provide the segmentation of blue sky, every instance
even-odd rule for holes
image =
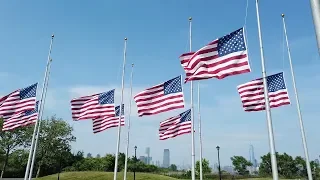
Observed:
[[[4,95],[15,89],[27,86],[37,81],[42,84],[51,33],[55,33],[55,37],[52,54],[53,62],[44,116],[56,115],[68,121],[74,128],[74,134],[77,138],[77,142],[73,144],[73,151],[81,150],[95,154],[115,153],[117,128],[93,135],[91,121],[72,122],[69,102],[71,98],[116,88],[116,102],[120,104],[121,70],[123,55],[123,38],[128,37],[127,62],[125,80],[125,104],[129,103],[129,80],[131,63],[135,63],[133,89],[134,93],[184,73],[177,58],[188,49],[188,17],[193,16],[193,50],[198,49],[217,38],[244,26],[246,0],[228,0],[219,1],[199,0],[164,0],[160,1],[139,0],[135,1],[113,0],[82,1],[70,0],[43,1],[37,0],[31,2],[14,0],[16,1],[1,1],[0,10],[0,57],[2,64],[0,79],[2,83],[0,94]],[[318,55],[309,2],[298,0],[293,3],[288,0],[274,2],[260,1],[261,22],[266,64],[268,74],[284,71],[292,104],[272,110],[276,147],[278,152],[286,152],[292,155],[304,155],[286,51],[283,51],[283,41],[281,13],[285,13],[295,72],[311,160],[318,157],[319,139],[316,135],[320,126],[318,119],[320,114],[318,110],[319,99],[320,61]],[[201,81],[201,107],[203,127],[203,155],[213,163],[217,161],[215,148],[218,144],[221,148],[221,161],[223,165],[231,164],[230,157],[236,155],[249,156],[249,144],[254,146],[257,159],[269,151],[266,119],[265,112],[243,112],[236,86],[261,76],[261,68],[255,6],[255,0],[249,0],[247,24],[249,53],[252,72],[219,80],[215,79]],[[143,155],[146,147],[150,147],[153,159],[162,161],[163,148],[170,148],[172,164],[191,164],[191,136],[187,135],[164,141],[158,141],[158,123],[171,115],[179,114],[183,109],[150,117],[138,118],[136,112],[136,106],[133,101],[132,133],[130,147],[138,145],[138,155]],[[184,86],[186,106],[190,104],[190,84]],[[125,151],[125,129],[123,127],[120,150]],[[196,156],[198,160],[198,133],[196,133]],[[133,155],[133,147],[129,152]]]

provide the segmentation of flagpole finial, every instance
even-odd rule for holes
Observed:
[[[51,37],[54,38],[54,34],[52,34]]]
[[[126,41],[127,39],[128,38],[123,39]]]
[[[134,65],[134,63],[132,63],[132,68]]]
[[[284,19],[285,14],[281,14],[281,15]]]
[[[189,17],[189,21],[192,21],[192,17]]]

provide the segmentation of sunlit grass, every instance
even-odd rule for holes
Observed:
[[[60,175],[60,179],[63,180],[110,180],[108,179],[113,180],[113,173],[109,172],[93,172],[89,171],[91,172],[71,172],[61,173]],[[159,175],[146,173],[136,173],[136,180],[176,180],[175,178],[171,178],[166,176]],[[57,174],[53,175],[47,176],[46,177],[38,178],[38,180],[57,180]],[[123,180],[123,172],[120,172],[116,174],[118,175],[117,179],[122,180]],[[127,174],[127,179],[129,180],[133,180],[133,172],[132,174],[131,172]]]

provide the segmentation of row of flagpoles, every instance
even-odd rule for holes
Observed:
[[[181,64],[186,73],[185,83],[190,81],[191,97],[191,102],[190,109],[178,115],[161,122],[159,130],[159,138],[162,140],[175,137],[182,134],[191,133],[191,144],[192,180],[195,180],[195,165],[194,112],[193,81],[202,80],[212,78],[222,79],[229,76],[246,73],[250,72],[245,36],[244,28],[237,30],[210,43],[196,52],[192,52],[192,18],[189,18],[189,52],[180,56]],[[12,129],[31,124],[35,124],[24,180],[31,180],[35,159],[40,130],[41,121],[43,113],[48,85],[52,59],[51,54],[54,35],[52,35],[40,101],[36,101],[36,95],[37,83],[26,88],[17,90],[0,99],[0,115],[4,120],[3,130]],[[243,105],[244,111],[266,111],[269,137],[269,141],[273,179],[278,180],[278,171],[271,113],[271,108],[280,106],[290,104],[289,96],[286,89],[283,73],[266,76],[265,64],[262,37],[260,24],[259,7],[259,1],[256,0],[256,9],[258,30],[262,73],[262,78],[237,86]],[[118,127],[117,136],[116,154],[114,172],[114,180],[117,179],[118,158],[120,143],[121,126],[124,126],[124,107],[123,103],[124,83],[126,60],[127,38],[125,38],[123,64],[121,96],[120,106],[114,107],[114,90],[102,93],[76,98],[71,101],[72,113],[73,120],[93,119],[93,128],[98,127],[97,132],[100,132],[111,127]],[[182,75],[175,78],[147,89],[139,93],[133,97],[137,105],[139,116],[149,115],[153,115],[180,108],[184,108],[184,98],[182,86]],[[283,25],[287,48],[294,91],[296,100],[298,116],[300,124],[300,128],[306,161],[308,179],[312,180],[312,176],[304,128],[295,80],[284,15],[282,14]],[[124,180],[126,180],[127,174],[127,164],[130,134],[130,124],[133,76],[133,64],[132,64],[130,88],[130,96],[129,111],[127,125],[126,154],[124,174]],[[203,180],[202,167],[202,149],[200,101],[200,85],[198,82],[198,106],[200,157],[200,180]],[[234,58],[230,67],[217,69],[217,66],[226,66],[226,61]],[[249,96],[243,95],[253,90],[249,88],[254,88],[258,90],[258,94],[252,94]],[[165,107],[162,103],[173,99],[177,101],[169,105]],[[253,99],[258,95],[262,97],[258,101]],[[14,106],[8,103],[9,100],[14,102]],[[111,122],[107,126],[105,122]],[[234,57],[229,55],[233,53]]]

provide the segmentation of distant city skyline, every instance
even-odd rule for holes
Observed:
[[[170,150],[168,149],[164,149],[162,155],[162,161],[158,160],[153,160],[153,158],[151,155],[151,148],[147,146],[144,152],[146,153],[139,154],[137,151],[137,159],[138,159],[146,164],[154,165],[160,167],[168,167],[172,164],[173,164],[177,165],[178,169],[190,169],[191,167],[191,163],[185,163],[185,161],[181,162],[171,162],[170,154]],[[218,167],[216,160],[214,160],[206,158],[208,160],[211,167],[213,171],[217,171]],[[230,170],[230,166],[233,164],[221,164],[221,168],[223,169],[223,167],[225,168]],[[89,152],[86,155],[87,158],[91,158],[95,155]],[[96,158],[100,158],[101,156],[100,154],[96,154],[95,156]],[[148,151],[149,153],[149,159],[148,156]],[[250,149],[249,152],[251,152]],[[198,161],[198,159],[195,160]],[[319,161],[317,158],[316,161],[318,160]]]
[[[181,169],[187,170],[191,168],[191,163],[186,163],[185,161],[179,162],[171,162],[170,155],[170,150],[168,149],[163,149],[162,157],[162,161],[158,160],[153,160],[152,156],[151,155],[151,149],[150,147],[146,147],[144,153],[143,152],[141,156],[138,152],[137,154],[137,158],[146,164],[154,165],[158,167],[168,167],[172,164],[175,164],[179,170],[183,170]],[[249,145],[249,156],[247,160],[252,163],[253,163],[253,167],[247,167],[251,174],[259,169],[259,162],[255,157],[254,145]],[[210,167],[212,168],[212,172],[217,173],[218,171],[218,164],[216,159],[215,158],[211,159],[204,157],[205,158],[209,161]],[[221,169],[228,172],[232,174],[235,173],[232,163],[228,164],[221,164]],[[95,155],[89,152],[86,155],[87,158],[91,158]],[[317,163],[320,164],[320,162],[318,158],[313,160]],[[97,158],[101,158],[100,154],[96,154],[95,157]],[[149,151],[149,161],[147,154]],[[243,155],[239,155],[245,157],[245,158],[247,157]],[[301,158],[305,159],[302,155]],[[198,161],[198,159],[195,160]],[[320,154],[319,157],[320,159]]]

